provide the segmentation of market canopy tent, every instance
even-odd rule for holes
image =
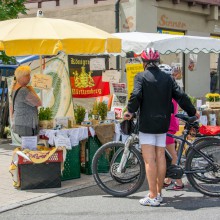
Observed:
[[[58,51],[63,51],[67,54],[86,54],[121,53],[121,40],[118,38],[104,31],[86,24],[67,20],[38,17],[34,17],[32,18],[25,18],[8,20],[0,22],[0,48],[9,56],[39,55],[57,55]]]
[[[127,52],[132,51],[139,54],[147,48],[152,47],[157,50],[162,54],[179,53],[181,52],[186,53],[197,53],[201,52],[208,53],[220,53],[220,39],[217,39],[209,37],[203,37],[184,35],[175,35],[155,33],[131,32],[124,33],[114,33],[113,35],[121,39],[122,39],[122,51],[121,55],[124,56]]]

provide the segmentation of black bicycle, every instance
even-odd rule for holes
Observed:
[[[188,141],[187,137],[193,133],[198,133],[199,125],[195,117],[190,117],[182,114],[178,114],[175,116],[185,122],[185,126],[182,137],[170,134],[166,134],[181,142],[181,143],[178,149],[178,158],[176,166],[171,164],[172,158],[166,150],[167,168],[166,176],[175,179],[179,179],[185,174],[191,185],[198,191],[205,195],[215,197],[220,197],[220,139],[217,137],[206,136],[197,138],[192,142]],[[141,152],[139,145],[137,125],[135,126],[134,131],[130,134],[125,143],[119,142],[110,142],[100,147],[95,154],[92,163],[92,169],[94,178],[100,188],[107,193],[113,196],[124,197],[136,192],[142,185],[145,179],[145,167]],[[187,144],[188,149],[186,155],[185,161],[183,164],[181,160],[184,148]]]

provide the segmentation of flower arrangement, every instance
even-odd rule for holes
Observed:
[[[219,102],[220,100],[220,94],[216,93],[207,93],[205,96],[207,100],[207,101],[212,102]]]

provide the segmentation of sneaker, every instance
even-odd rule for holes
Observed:
[[[147,196],[144,198],[139,200],[139,203],[144,206],[149,206],[156,207],[160,206],[160,202],[156,199],[158,198],[151,198],[148,196]]]
[[[159,192],[156,198],[158,202],[159,201],[161,204],[163,201],[162,193],[161,195]]]
[[[184,189],[184,184],[183,184],[180,186],[175,183],[174,183],[168,187],[164,188],[167,190],[170,190],[179,191]]]
[[[183,190],[184,188],[184,184],[183,184],[180,186],[175,183],[173,187],[173,190],[178,191],[179,190]]]
[[[163,188],[169,187],[170,185],[174,185],[173,184],[172,180],[170,183],[165,183],[164,181]]]

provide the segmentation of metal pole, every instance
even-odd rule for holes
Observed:
[[[217,70],[218,83],[217,87],[218,85],[218,90],[217,90],[219,94],[220,92],[220,54],[218,54],[218,57]]]
[[[116,4],[115,2],[115,32],[118,33],[119,31],[120,24],[119,23],[119,12],[120,12],[119,8],[120,4],[120,0],[117,0]],[[119,70],[120,68],[120,56],[117,56],[116,59],[116,69]]]

